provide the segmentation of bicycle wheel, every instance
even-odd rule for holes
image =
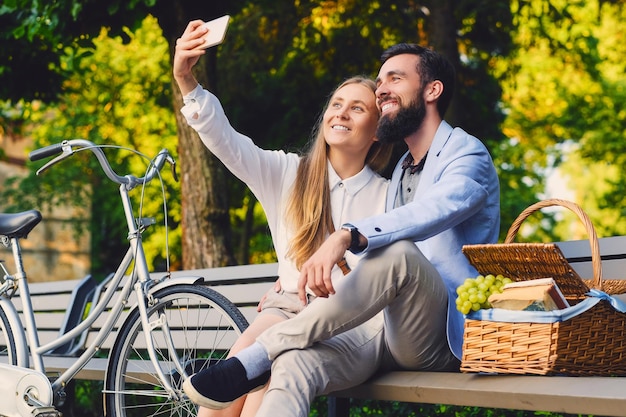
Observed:
[[[164,416],[195,416],[197,412],[196,406],[183,395],[182,388],[183,379],[169,356],[163,333],[159,327],[151,332],[156,354],[164,371],[181,399],[172,399],[164,389],[149,358],[139,312],[136,308],[129,316],[120,330],[110,356],[105,384],[105,412],[107,417]],[[168,323],[178,358],[188,376],[226,357],[231,347],[249,324],[237,307],[226,298],[212,289],[198,285],[180,284],[161,289],[154,294],[155,304],[148,307],[149,320],[154,321],[163,314]]]
[[[15,340],[10,323],[4,310],[0,305],[0,362],[13,365],[17,365],[17,360]]]

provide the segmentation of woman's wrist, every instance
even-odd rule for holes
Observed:
[[[195,78],[192,74],[188,74],[190,75],[178,76],[174,77],[178,85],[181,92],[182,96],[184,96],[188,94],[194,90],[198,84],[197,80]]]

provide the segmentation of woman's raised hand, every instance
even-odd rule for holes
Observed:
[[[205,50],[197,47],[204,43],[203,36],[209,31],[202,26],[204,22],[201,20],[190,21],[181,37],[177,39],[173,63],[173,75],[183,95],[187,94],[196,87],[197,81],[192,73],[192,69],[199,59],[205,52]]]

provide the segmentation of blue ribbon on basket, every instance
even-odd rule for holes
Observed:
[[[614,309],[622,313],[626,313],[626,302],[625,302],[602,291],[593,289],[586,293],[589,297],[575,305],[564,309],[548,311],[517,311],[495,308],[478,310],[470,312],[466,317],[473,320],[482,320],[502,322],[520,322],[543,323],[553,323],[567,320],[577,316],[590,309],[602,300],[608,301]]]

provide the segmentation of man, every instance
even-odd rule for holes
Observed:
[[[451,65],[442,55],[417,45],[399,43],[384,52],[377,82],[377,104],[381,112],[377,136],[381,142],[406,141],[408,151],[395,168],[387,199],[387,213],[342,225],[302,267],[299,286],[301,300],[306,304],[310,291],[317,297],[299,315],[264,332],[252,346],[226,361],[190,377],[184,384],[185,391],[193,401],[206,407],[218,409],[267,383],[271,367],[271,384],[257,416],[307,416],[313,397],[363,382],[379,370],[458,370],[462,344],[463,317],[455,308],[456,287],[477,273],[461,252],[463,244],[496,243],[499,229],[499,183],[491,157],[482,142],[458,128],[454,129],[442,119],[452,98],[455,74]],[[333,283],[330,278],[330,269],[343,258],[346,250],[363,254],[363,259],[350,274]]]

